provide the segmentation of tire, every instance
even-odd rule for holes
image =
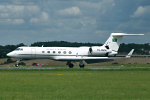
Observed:
[[[73,64],[69,64],[69,68],[73,68],[75,66]]]
[[[80,65],[82,64],[79,64],[80,68],[84,68],[86,66],[84,64]]]

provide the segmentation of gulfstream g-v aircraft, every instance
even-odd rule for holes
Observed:
[[[66,61],[69,68],[73,68],[73,66],[74,66],[72,62],[79,62],[79,66],[82,68],[85,66],[83,62],[84,61],[87,63],[95,63],[99,62],[110,61],[117,58],[118,57],[109,57],[115,55],[118,53],[118,50],[123,36],[127,36],[144,35],[142,34],[135,34],[117,33],[111,33],[110,37],[108,39],[104,44],[105,45],[100,46],[82,47],[42,47],[20,47],[13,51],[7,54],[7,56],[22,59],[26,58],[29,59],[37,59],[35,58],[42,59],[49,59],[61,61]],[[131,56],[134,50],[130,50],[132,51],[125,57],[129,57]]]

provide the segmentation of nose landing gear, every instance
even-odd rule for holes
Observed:
[[[20,60],[17,60],[15,64],[13,65],[16,67],[20,66],[19,65]]]

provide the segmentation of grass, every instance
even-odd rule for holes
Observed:
[[[88,64],[84,67],[86,68],[87,67],[92,67],[90,66],[97,67],[122,67],[120,66],[125,67],[150,67],[150,64],[118,64],[104,65],[92,64]],[[42,65],[42,67],[60,67],[60,65]],[[64,67],[69,67],[66,65],[61,65],[62,69]],[[79,68],[79,66],[77,65],[73,66],[76,68]]]
[[[104,67],[104,66],[111,67],[117,67],[121,66],[126,67],[150,67],[150,64],[112,64],[108,65],[85,65],[87,66],[91,66]]]
[[[0,100],[28,100],[26,99],[33,100],[42,100],[40,99],[47,100],[100,100],[98,99],[107,100],[148,100],[150,97],[149,92],[150,94],[150,74],[149,70],[136,70],[138,69],[132,70],[116,70],[118,69],[112,70],[102,70],[80,69],[64,69],[58,70],[60,69],[54,70],[0,70]]]

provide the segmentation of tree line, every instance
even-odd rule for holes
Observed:
[[[88,46],[100,46],[103,44],[97,43],[79,43],[75,42],[59,41],[50,41],[46,42],[36,42],[30,45],[32,46],[36,46],[41,47],[41,46],[48,47],[73,47]],[[124,54],[128,53],[131,49],[135,49],[134,54],[143,55],[149,55],[150,51],[150,43],[140,44],[136,44],[132,43],[128,44],[122,43],[120,46],[119,50],[119,54]],[[0,58],[7,58],[7,55],[6,57],[7,53],[8,53],[12,51],[21,46],[27,46],[23,43],[19,43],[21,44],[13,45],[9,45],[1,46],[0,44]]]

